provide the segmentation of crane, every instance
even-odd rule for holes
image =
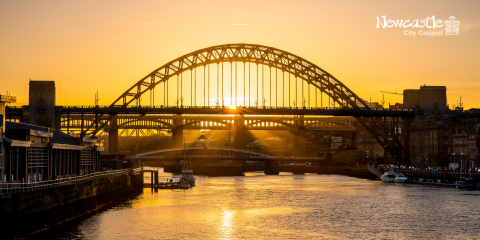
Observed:
[[[395,92],[381,91],[383,93],[393,94],[398,95],[403,95],[403,93],[396,92],[398,91],[396,90]]]

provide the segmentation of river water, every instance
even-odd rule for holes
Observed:
[[[250,173],[242,177],[215,177],[197,176],[197,186],[187,190],[160,190],[156,193],[145,188],[144,193],[123,204],[71,222],[33,236],[33,238],[66,239],[332,239],[469,239],[480,238],[480,191],[468,191],[408,184],[385,184],[381,182],[336,175],[318,175],[314,174],[296,175],[285,173],[275,176],[267,176],[262,173]],[[173,174],[161,172],[160,177],[164,181]]]

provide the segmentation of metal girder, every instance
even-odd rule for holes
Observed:
[[[360,102],[366,109],[370,109],[367,104],[345,85],[326,71],[312,63],[298,56],[282,50],[266,46],[241,43],[243,44],[229,44],[214,46],[198,50],[180,57],[156,69],[141,79],[114,101],[111,106],[122,104],[120,105],[126,106],[135,101],[139,101],[142,95],[148,91],[153,89],[159,84],[166,81],[171,77],[200,66],[204,66],[209,64],[234,61],[261,64],[280,69],[289,73],[307,82],[327,95],[341,106],[346,107],[359,108],[356,102]],[[357,117],[362,124],[380,141],[380,137],[386,142],[386,147],[398,160],[402,160],[405,156],[405,151],[395,135],[391,141],[387,136],[393,136],[391,130],[381,121],[373,117],[360,120],[361,117]],[[100,120],[96,118],[94,122],[82,133],[82,137]],[[114,116],[110,115],[101,128]],[[95,129],[91,134],[92,136],[96,134],[99,129]],[[147,82],[150,77],[151,81]]]

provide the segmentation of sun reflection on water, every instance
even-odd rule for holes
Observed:
[[[220,223],[221,225],[219,229],[219,234],[222,239],[231,239],[234,237],[235,233],[235,217],[236,211],[235,211],[226,210],[222,212],[221,217]]]

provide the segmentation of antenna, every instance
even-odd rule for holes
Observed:
[[[95,101],[94,102],[95,106],[98,106],[99,100],[98,90],[95,95]]]

